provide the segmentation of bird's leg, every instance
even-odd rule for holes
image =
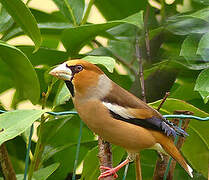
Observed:
[[[118,176],[116,173],[124,166],[129,163],[134,161],[136,157],[137,153],[132,153],[128,152],[128,157],[124,161],[114,168],[104,167],[105,166],[100,166],[100,170],[101,169],[107,170],[105,172],[101,173],[101,174],[98,178],[98,180],[99,180],[105,177],[113,175],[114,178],[117,178]]]
[[[159,151],[157,151],[158,156],[162,162],[164,159],[163,154]]]
[[[98,180],[99,180],[105,177],[113,175],[114,178],[116,178],[119,176],[116,174],[117,172],[118,171],[124,166],[130,162],[129,158],[128,158],[120,164],[114,168],[104,167],[106,166],[100,166],[100,169],[105,169],[106,171],[102,173],[101,174],[98,178]]]

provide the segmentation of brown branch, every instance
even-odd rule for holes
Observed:
[[[140,51],[139,43],[138,34],[136,34],[136,42],[135,46],[136,50],[136,57],[138,61],[139,65],[139,69],[138,73],[140,81],[141,87],[141,91],[142,99],[145,103],[146,102],[145,89],[144,79],[143,70],[142,59]],[[140,154],[138,153],[136,157],[135,163],[136,175],[136,180],[142,180],[141,164],[140,161]]]
[[[122,64],[130,70],[132,74],[136,75],[137,74],[135,70],[132,65],[128,63],[119,56],[115,54],[112,52],[111,52],[114,57]]]
[[[150,63],[151,59],[150,46],[149,35],[148,26],[148,22],[150,7],[149,2],[147,5],[146,12],[144,20],[144,24],[145,34],[145,39],[146,49],[147,55],[147,59]]]
[[[3,143],[0,147],[0,161],[2,169],[2,171],[4,175],[5,180],[16,180],[16,175],[14,170],[10,159],[6,148],[5,143]]]
[[[158,158],[155,168],[153,179],[154,180],[162,180],[164,177],[165,172],[168,164],[169,158],[169,156],[165,155],[161,155],[163,156],[163,160],[160,158]],[[176,163],[176,161],[174,160],[172,160],[171,165],[169,171],[168,177],[165,179],[170,180],[174,179],[173,178],[173,175]],[[184,138],[183,137],[179,137],[176,147],[178,148],[179,150],[182,146],[184,142]],[[193,114],[192,112],[188,111],[174,111],[174,114],[185,114],[189,115]],[[188,119],[185,119],[185,121],[183,121],[183,124],[181,128],[185,130],[187,129],[189,121]],[[177,126],[179,122],[180,121],[175,119],[174,122]]]
[[[100,166],[103,166],[112,168],[112,157],[111,144],[109,142],[105,141],[100,137],[98,139],[98,147],[99,151],[98,155],[100,164]],[[104,177],[103,180],[112,180],[114,179],[113,176],[106,176],[108,177]],[[105,171],[107,170],[101,169],[100,168],[101,173]]]
[[[145,102],[146,102],[145,87],[144,81],[143,70],[142,59],[140,51],[138,36],[136,36],[136,56],[138,60],[139,64],[139,70],[138,74],[140,79],[141,89],[142,100]]]
[[[129,69],[132,74],[136,75],[137,74],[135,70],[132,66],[132,65],[128,63],[121,57],[114,53],[108,48],[106,46],[106,50],[108,50],[112,55],[116,60],[117,58],[118,63],[119,62]],[[95,40],[92,41],[99,47],[104,47],[99,41]]]
[[[159,111],[166,100],[170,94],[170,92],[166,92],[166,93],[159,106],[158,107],[157,111]]]
[[[167,156],[163,154],[160,152],[158,152],[159,156],[158,160],[157,160],[155,168],[154,173],[153,179],[156,180],[161,180],[163,179],[165,170],[167,166],[169,160],[169,156]],[[167,92],[166,93],[160,104],[157,109],[158,111],[160,110],[162,106],[165,102],[167,98],[170,94],[171,93]]]
[[[172,159],[170,168],[169,173],[167,178],[168,180],[172,180],[173,179],[174,171],[176,165],[176,161]],[[183,137],[179,137],[176,147],[179,149],[181,149],[182,146],[185,140],[185,138]],[[191,119],[184,119],[183,124],[182,122],[182,127],[181,127],[185,132],[188,127],[190,120]],[[175,111],[174,114],[180,114],[193,115],[193,113],[189,111]],[[179,120],[177,119],[175,119],[174,122],[174,124],[178,125],[179,124]]]
[[[141,166],[140,159],[140,155],[141,154],[137,153],[135,161],[136,177],[136,180],[142,180]]]

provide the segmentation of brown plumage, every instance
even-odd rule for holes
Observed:
[[[95,65],[82,60],[73,60],[63,63],[49,73],[67,82],[71,81],[73,83],[67,83],[73,97],[73,101],[76,109],[80,117],[87,125],[90,129],[99,135],[104,139],[114,144],[122,147],[126,149],[129,155],[127,163],[131,160],[133,160],[134,154],[143,149],[150,148],[154,148],[170,155],[186,170],[188,174],[192,177],[192,169],[191,169],[175,146],[169,135],[174,136],[177,134],[184,135],[183,131],[174,130],[172,126],[163,119],[162,115],[158,112],[136,97],[113,82]],[[118,166],[116,169],[112,170],[111,169],[101,175],[100,178],[106,176],[116,173],[115,171],[125,164]]]

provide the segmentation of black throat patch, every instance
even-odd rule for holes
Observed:
[[[73,98],[74,96],[74,86],[71,81],[65,81],[66,85],[70,92],[72,96]]]

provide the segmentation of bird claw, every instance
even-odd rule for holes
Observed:
[[[115,168],[106,167],[104,166],[100,166],[100,169],[105,170],[107,170],[105,172],[101,173],[101,174],[98,178],[98,180],[100,180],[105,177],[113,175],[113,176],[115,179],[119,177],[118,176],[116,172],[117,172]]]

